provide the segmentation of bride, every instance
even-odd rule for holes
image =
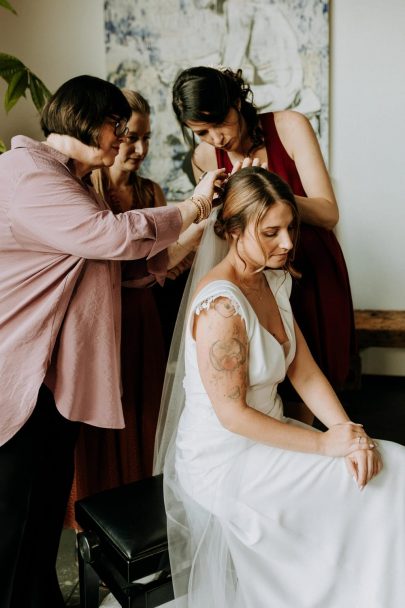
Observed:
[[[166,386],[169,407],[162,409],[157,438],[155,472],[164,471],[170,557],[176,597],[190,608],[399,608],[405,596],[405,579],[402,571],[405,558],[405,447],[370,438],[362,426],[350,420],[331,387],[315,363],[290,309],[289,298],[292,280],[299,280],[293,266],[294,250],[300,226],[294,196],[282,179],[260,167],[247,167],[231,176],[222,192],[223,205],[207,227],[197,257],[190,301],[182,306],[186,319],[182,340],[174,344],[171,351],[178,359],[177,368],[173,362]],[[284,417],[277,386],[286,376],[316,417],[328,428],[324,433]]]

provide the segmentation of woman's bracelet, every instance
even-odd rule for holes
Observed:
[[[200,194],[195,194],[190,197],[191,202],[196,206],[198,213],[197,217],[193,222],[197,224],[203,220],[208,218],[210,214],[212,207],[212,202],[210,197]]]

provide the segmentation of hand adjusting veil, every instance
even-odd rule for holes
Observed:
[[[220,207],[216,207],[209,217],[188,278],[179,309],[171,344],[165,376],[160,410],[156,433],[153,472],[156,475],[163,472],[165,459],[170,444],[175,435],[179,419],[184,406],[185,396],[183,385],[183,381],[185,373],[184,356],[184,342],[186,327],[190,306],[197,286],[201,279],[217,264],[225,257],[228,251],[228,245],[226,241],[219,238],[214,231],[214,227]]]

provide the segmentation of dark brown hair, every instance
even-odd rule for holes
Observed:
[[[64,83],[50,98],[42,111],[41,120],[41,127],[46,137],[52,133],[72,136],[87,145],[98,146],[99,135],[101,127],[107,117],[119,119],[129,119],[132,111],[124,95],[115,85],[97,77],[83,75],[71,79]]]
[[[233,71],[229,69],[222,70],[203,66],[186,69],[179,74],[173,86],[173,92],[172,103],[174,111],[179,122],[186,142],[194,149],[195,141],[194,135],[187,127],[187,121],[207,122],[214,124],[222,124],[232,107],[242,116],[246,123],[248,134],[253,141],[252,150],[262,146],[264,141],[256,108],[253,102],[253,93],[249,86],[243,79],[241,70]]]

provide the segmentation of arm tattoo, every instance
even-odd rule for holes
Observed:
[[[220,299],[215,301],[214,306],[214,308],[218,314],[225,318],[228,318],[234,315],[235,315],[236,311],[234,306],[228,299],[222,298]]]
[[[214,368],[218,371],[234,371],[240,367],[246,360],[246,348],[242,342],[234,337],[228,340],[219,340],[213,343],[209,351],[210,360]]]
[[[232,390],[227,396],[230,399],[235,400],[239,399],[241,395],[241,391],[239,386],[235,386]]]

